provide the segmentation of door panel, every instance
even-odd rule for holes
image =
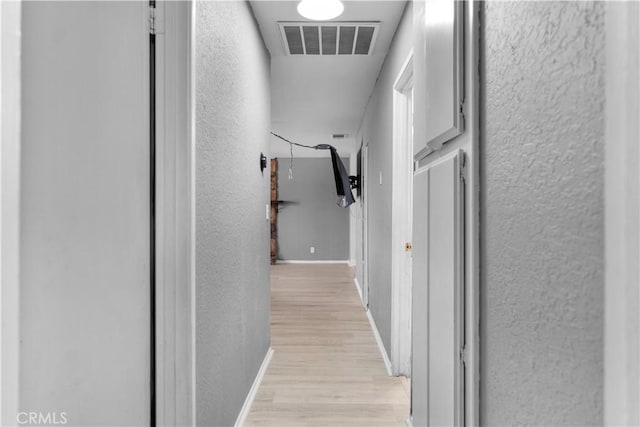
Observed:
[[[428,236],[429,214],[428,206],[429,194],[429,169],[422,169],[415,174],[413,189],[414,194],[413,203],[413,233],[412,242],[413,246],[412,275],[412,355],[411,402],[413,425],[418,426],[426,425],[428,417],[427,407],[428,397],[428,331],[427,327],[428,323],[428,267],[429,241]]]
[[[62,413],[70,425],[149,425],[150,379],[150,318],[149,77],[149,38],[145,23],[147,11],[145,2],[23,2],[23,114],[22,180],[21,203],[21,355],[20,400],[21,410]]]
[[[413,409],[414,425],[463,425],[463,367],[460,356],[463,345],[464,310],[463,303],[463,225],[462,184],[460,169],[461,152],[456,152],[417,172],[414,179],[414,244],[413,321],[414,338],[413,355]]]
[[[463,322],[461,304],[461,284],[462,272],[460,234],[461,219],[459,202],[460,198],[460,174],[457,155],[430,168],[429,197],[429,235],[428,312],[429,348],[428,353],[429,369],[429,425],[461,425],[461,376],[460,355]]]

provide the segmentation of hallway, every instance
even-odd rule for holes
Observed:
[[[167,427],[318,426],[640,426],[640,1],[337,0],[340,15],[308,17],[305,0],[15,1],[0,1],[0,427],[34,425]],[[410,381],[389,374],[412,374]]]
[[[287,425],[306,426],[404,426],[409,413],[409,390],[400,378],[388,376],[374,336],[353,283],[351,270],[347,265],[333,264],[281,264],[273,266],[271,272],[272,346],[274,353],[246,422],[245,426],[283,426]]]

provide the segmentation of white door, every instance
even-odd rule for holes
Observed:
[[[21,205],[20,410],[48,413],[50,423],[77,425],[150,425],[150,159],[149,40],[146,2],[24,2],[22,17],[22,108]]]
[[[464,368],[462,354],[464,346],[464,305],[463,284],[464,278],[463,255],[464,251],[463,220],[464,215],[463,196],[464,189],[461,174],[461,164],[464,154],[459,150],[415,172],[414,182],[413,302],[412,403],[413,425],[462,425],[464,421]]]
[[[402,295],[403,306],[408,313],[400,318],[402,319],[401,326],[404,331],[401,348],[401,354],[403,354],[404,371],[407,376],[411,377],[411,311],[412,305],[411,301],[412,297],[411,293],[412,285],[412,245],[411,249],[405,252],[406,259],[402,273],[403,290]],[[407,242],[412,242],[413,230],[412,232],[413,196],[413,180],[411,176],[413,172],[413,133],[413,85],[407,94],[407,103],[409,111],[407,117],[409,134],[407,138],[407,159],[406,157],[408,175],[407,184],[408,189],[407,193],[408,199],[406,213],[406,222],[405,237]]]
[[[411,378],[411,417],[415,426],[427,425],[428,415],[428,312],[428,229],[429,171],[426,167],[416,171],[414,178],[413,189],[414,194],[413,198],[412,257],[412,355]]]

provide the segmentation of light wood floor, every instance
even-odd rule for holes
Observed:
[[[387,376],[382,358],[353,282],[351,269],[345,265],[284,264],[272,266],[272,344],[274,354],[245,424],[246,427],[261,426],[346,426],[405,426],[409,411],[409,393],[406,379]]]

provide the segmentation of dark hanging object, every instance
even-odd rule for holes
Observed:
[[[260,166],[261,172],[263,172],[267,165],[267,160],[266,156],[262,153],[260,153]]]
[[[359,176],[349,176],[350,185],[351,189],[355,189],[359,191],[360,187],[359,178]]]
[[[354,203],[355,200],[351,191],[351,187],[350,178],[343,163],[338,154],[335,147],[331,146],[330,149],[337,194],[338,196],[338,200],[337,204],[341,207],[345,208]]]
[[[333,168],[334,177],[338,199],[338,206],[345,208],[356,202],[351,191],[352,185],[350,178],[343,163],[340,158],[335,147],[328,144],[320,144],[313,146],[306,145],[293,142],[275,133],[271,132],[272,135],[290,144],[291,148],[294,145],[306,148],[320,150],[330,150]]]

